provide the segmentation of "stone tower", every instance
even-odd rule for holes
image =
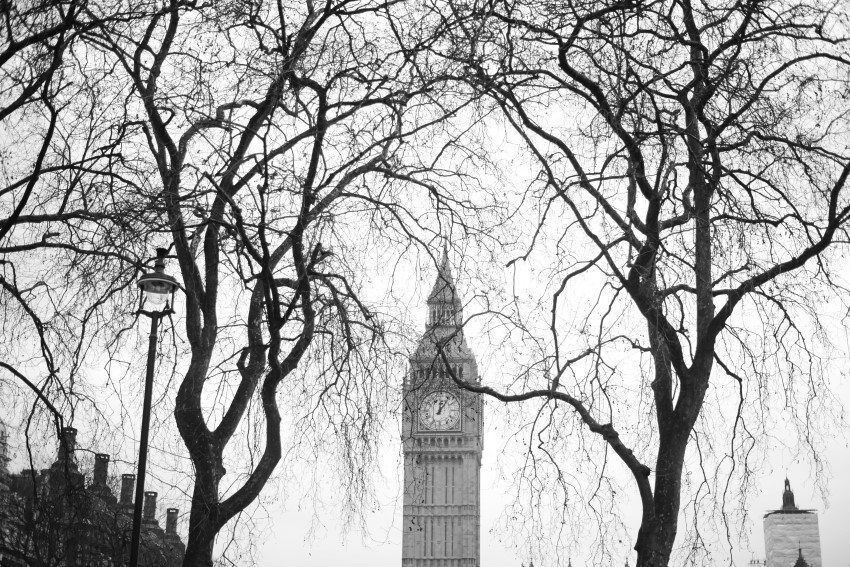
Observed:
[[[442,349],[454,374],[467,382],[479,384],[476,362],[463,336],[461,303],[457,295],[445,250],[436,281],[427,301],[428,315],[425,331],[410,362],[410,369],[403,386],[404,397],[402,439],[404,455],[404,487],[402,567],[480,567],[480,471],[482,448],[482,400],[480,395],[461,390],[456,386],[437,347]]]
[[[801,510],[796,506],[793,492],[790,487],[790,482],[786,477],[781,509],[768,512],[764,517],[765,548],[766,556],[766,567],[794,567],[799,558],[803,558],[809,567],[821,567],[821,552],[817,513],[813,510]]]

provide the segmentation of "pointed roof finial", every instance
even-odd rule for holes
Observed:
[[[428,303],[455,303],[459,305],[459,300],[456,295],[455,290],[455,286],[449,260],[447,244],[444,244],[442,255],[436,279],[433,287],[428,297]]]
[[[447,281],[452,282],[452,278],[451,267],[449,262],[448,247],[446,243],[444,243],[442,253],[441,264],[440,262],[439,272]]]
[[[782,510],[796,510],[798,509],[795,503],[794,495],[791,489],[789,480],[786,476],[782,500]]]

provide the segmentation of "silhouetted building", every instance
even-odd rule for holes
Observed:
[[[119,567],[127,563],[131,530],[135,475],[122,475],[121,499],[116,498],[108,484],[109,454],[96,454],[92,481],[86,487],[84,475],[80,471],[74,454],[76,429],[64,427],[56,460],[51,467],[38,472],[28,468],[14,475],[8,472],[9,453],[6,433],[0,424],[0,567]],[[186,549],[176,530],[178,510],[168,508],[165,531],[161,528],[156,518],[156,492],[145,492],[140,562],[143,567],[180,567]]]

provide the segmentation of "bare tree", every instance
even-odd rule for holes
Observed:
[[[155,244],[170,246],[184,289],[180,331],[168,324],[157,381],[177,380],[176,394],[160,384],[188,453],[192,484],[185,566],[212,566],[217,535],[255,502],[281,460],[285,437],[330,438],[348,484],[342,504],[355,504],[363,495],[377,440],[374,435],[396,388],[387,370],[395,353],[386,345],[388,317],[370,305],[363,288],[374,257],[393,261],[381,250],[396,247],[397,255],[439,230],[427,216],[429,204],[444,217],[473,207],[442,190],[446,180],[465,177],[464,167],[441,169],[440,163],[464,150],[453,141],[464,132],[444,125],[470,102],[461,100],[452,107],[440,99],[442,79],[425,80],[428,61],[400,44],[416,41],[415,14],[404,3],[343,0],[339,2],[200,4],[180,1],[131,3],[109,18],[98,12],[110,4],[82,8],[92,24],[82,28],[67,71],[68,83],[86,87],[86,98],[69,98],[58,120],[63,138],[50,146],[56,157],[47,176],[31,177],[34,198],[23,201],[0,245],[9,269],[18,268],[14,285],[3,290],[18,300],[15,315],[2,320],[10,351],[21,341],[15,325],[43,334],[46,368],[34,368],[23,355],[5,369],[21,380],[27,370],[46,376],[59,392],[75,392],[58,410],[73,414],[98,406],[84,366],[99,362],[104,345],[115,369],[123,360],[135,295],[134,283]],[[132,372],[113,371],[108,379],[117,391]],[[57,398],[40,380],[31,380],[48,400]],[[52,351],[61,344],[63,366],[54,362]],[[20,152],[27,141],[18,136],[13,147]],[[123,414],[136,412],[126,399]]]
[[[555,468],[550,480],[530,483],[537,502],[550,498],[565,510],[580,511],[567,484],[581,475],[568,449],[590,465],[585,514],[606,523],[618,521],[600,494],[617,501],[609,452],[629,471],[641,508],[639,529],[633,535],[638,567],[669,565],[676,542],[685,539],[683,560],[706,561],[700,514],[708,509],[725,518],[731,481],[746,485],[755,447],[764,445],[771,422],[787,418],[803,431],[802,444],[811,444],[818,417],[812,407],[829,401],[818,348],[829,343],[820,317],[823,297],[846,298],[833,253],[848,244],[850,156],[847,143],[850,60],[847,49],[848,15],[845,4],[746,0],[730,3],[671,0],[642,2],[496,1],[460,5],[434,4],[446,60],[454,62],[458,79],[495,102],[533,160],[533,175],[522,197],[538,204],[526,217],[532,226],[526,249],[507,264],[541,278],[548,294],[547,324],[534,327],[519,300],[498,317],[510,319],[537,355],[517,370],[507,388],[464,386],[506,402],[543,401],[530,427],[529,445]],[[599,560],[614,543],[603,529]],[[687,538],[676,539],[682,519],[687,518]],[[538,461],[527,465],[538,475]]]
[[[42,135],[43,139],[32,167],[33,174],[24,182],[12,210],[0,225],[0,240],[5,236],[26,205],[41,172],[42,164],[55,132],[57,110],[51,98],[57,87],[53,79],[60,67],[79,15],[79,6],[75,1],[65,5],[58,3],[36,2],[31,5],[5,4],[2,9],[3,31],[0,58],[0,82],[3,97],[0,103],[0,121],[5,121],[12,116],[26,113],[30,116],[38,116],[38,111],[29,107],[37,107],[45,111],[48,123]],[[15,191],[16,186],[2,188],[1,196]]]
[[[92,12],[86,2],[71,1],[5,2],[0,9],[2,28],[0,38],[0,124],[4,139],[0,160],[0,287],[4,301],[2,327],[9,331],[3,343],[0,365],[13,382],[29,391],[24,397],[32,403],[26,430],[44,409],[59,439],[63,421],[72,419],[75,394],[74,379],[90,339],[90,324],[98,325],[96,310],[77,309],[85,296],[96,305],[108,300],[109,294],[97,295],[102,288],[91,284],[91,274],[105,275],[113,271],[96,260],[116,256],[128,258],[107,243],[121,232],[121,221],[92,239],[92,233],[79,230],[84,222],[103,222],[109,218],[100,210],[85,206],[86,201],[102,199],[111,160],[116,158],[109,145],[94,147],[102,132],[95,126],[99,74],[83,75],[78,72],[82,35],[113,18],[128,18],[116,4],[101,12]],[[88,249],[95,250],[88,260],[78,255],[72,282],[58,266],[34,276],[31,260],[41,251],[47,251],[42,260],[57,250],[69,251],[69,256]],[[60,227],[70,228],[67,238],[54,242]],[[31,371],[35,369],[42,378],[32,378]],[[30,357],[38,351],[38,364]],[[77,135],[79,129],[86,129],[87,135]],[[91,184],[88,177],[102,180]]]

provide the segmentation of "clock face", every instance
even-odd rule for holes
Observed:
[[[442,391],[436,391],[429,394],[423,399],[419,408],[419,418],[423,427],[428,430],[450,430],[456,427],[460,418],[460,404],[458,398],[448,392]]]

